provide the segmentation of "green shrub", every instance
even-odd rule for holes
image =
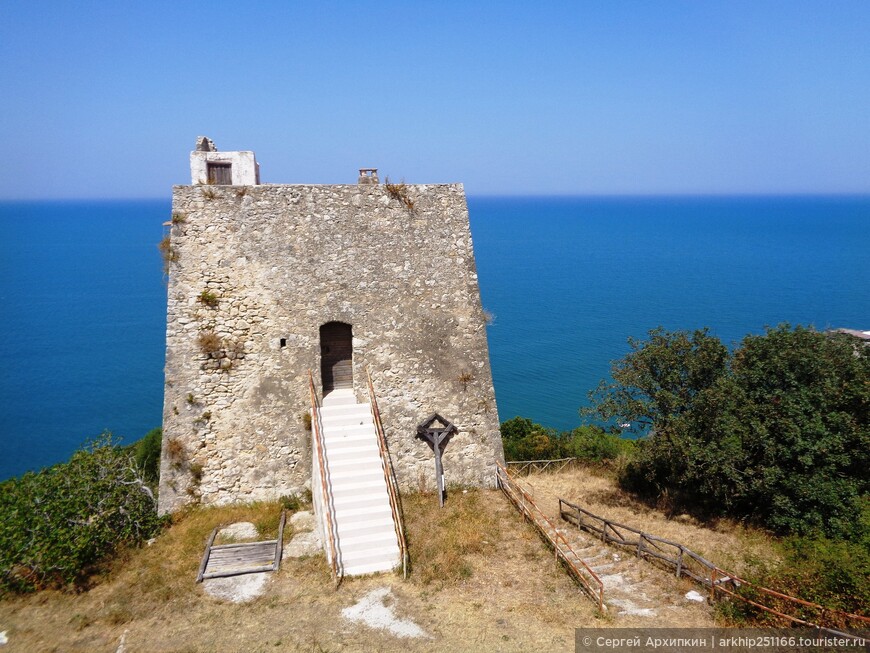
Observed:
[[[65,584],[81,585],[94,566],[108,557],[120,547],[134,545],[157,534],[165,520],[157,516],[155,497],[136,465],[134,453],[115,446],[110,434],[105,434],[74,454],[68,462],[0,483],[0,591],[26,591]]]
[[[148,432],[143,438],[132,445],[132,450],[135,463],[138,469],[141,470],[144,480],[150,484],[156,484],[159,480],[159,473],[161,449],[162,437],[162,428],[158,427]]]
[[[561,457],[561,450],[558,434],[555,430],[546,428],[527,419],[519,416],[501,423],[500,430],[502,436],[506,460],[511,461],[552,459]]]
[[[862,514],[855,519],[853,538],[846,540],[833,539],[820,535],[787,537],[781,543],[781,560],[775,563],[758,559],[747,560],[747,570],[743,575],[751,582],[846,613],[870,616],[870,499],[864,498]],[[718,609],[729,622],[742,625],[750,623],[757,625],[772,623],[769,615],[738,601],[722,601]],[[860,624],[828,612],[805,607],[802,617],[814,622],[837,628],[857,628]],[[762,598],[749,585],[738,588],[740,594],[752,600]],[[778,605],[768,594],[763,601],[786,612],[791,611],[785,602]]]
[[[747,335],[732,353],[705,330],[689,333],[652,330],[648,341],[631,341],[632,351],[612,367],[613,384],[603,383],[591,395],[595,406],[585,413],[654,427],[637,445],[634,457],[621,478],[624,487],[655,501],[667,500],[676,509],[707,515],[725,515],[760,524],[778,533],[811,536],[818,532],[837,539],[849,538],[862,497],[870,491],[870,349],[846,335],[820,333],[811,328],[782,325],[759,335]]]
[[[601,462],[615,460],[623,456],[627,457],[631,455],[634,449],[634,441],[623,438],[616,434],[608,432],[598,426],[585,425],[575,429],[567,435],[562,448],[566,457],[573,457],[590,462]]]
[[[614,460],[623,457],[630,457],[634,449],[634,442],[594,425],[585,425],[568,432],[560,432],[533,422],[528,418],[516,417],[502,423],[500,427],[505,453],[506,460],[511,461],[555,459],[569,457],[575,457],[584,461],[597,463]]]

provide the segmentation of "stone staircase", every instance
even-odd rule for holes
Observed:
[[[351,390],[342,389],[332,391],[324,397],[320,411],[321,423],[323,430],[325,459],[332,493],[337,537],[336,545],[343,575],[361,575],[391,570],[401,563],[399,547],[371,411],[370,403],[358,404]]]
[[[702,594],[687,579],[677,580],[673,574],[635,556],[633,548],[606,544],[597,536],[579,528],[559,515],[558,493],[546,481],[552,477],[544,473],[513,480],[543,508],[550,523],[546,525],[551,540],[558,535],[564,538],[571,550],[565,557],[576,566],[584,564],[597,575],[603,586],[604,602],[610,614],[626,627],[643,626],[644,622],[655,623],[656,627],[710,627],[715,625],[711,610]]]
[[[630,615],[642,617],[657,617],[660,604],[647,595],[645,583],[640,580],[641,563],[622,552],[617,552],[612,548],[579,534],[577,530],[558,528],[557,530],[570,542],[576,554],[600,579],[604,585],[605,603],[616,610],[616,615]]]
[[[680,583],[669,573],[651,566],[648,562],[637,559],[630,551],[607,545],[589,534],[572,527],[557,527],[557,531],[567,539],[576,554],[602,581],[604,588],[605,603],[617,618],[632,618],[633,623],[640,624],[643,618],[654,619],[657,626],[668,627],[710,626],[714,625],[705,600],[696,592],[691,592],[701,599],[701,603],[688,599],[686,583]]]

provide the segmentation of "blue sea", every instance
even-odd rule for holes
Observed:
[[[608,375],[610,363],[628,352],[628,337],[643,337],[651,328],[688,329],[707,327],[729,345],[779,323],[870,329],[870,197],[468,198],[483,306],[496,317],[487,330],[500,419],[521,415],[563,430],[579,425],[578,409],[587,402],[587,393]],[[0,259],[0,352],[0,479],[67,459],[82,443],[108,429],[130,443],[160,424],[163,386],[165,288],[157,245],[171,211],[167,201],[0,203],[4,242]]]

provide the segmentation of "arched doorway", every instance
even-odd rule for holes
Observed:
[[[340,322],[330,322],[320,326],[321,366],[321,374],[324,396],[333,390],[344,389],[353,389],[353,382],[352,359],[353,350],[351,325]]]

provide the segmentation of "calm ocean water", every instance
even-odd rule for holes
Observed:
[[[870,197],[735,198],[470,198],[469,205],[483,304],[496,317],[488,333],[500,417],[504,420],[519,414],[564,430],[579,424],[578,408],[586,402],[586,393],[608,374],[609,362],[627,353],[627,336],[642,337],[650,328],[689,329],[707,326],[728,344],[781,322],[870,329]],[[156,245],[170,211],[169,201],[0,203],[0,221],[6,238],[0,263],[0,290],[3,367],[0,388],[0,479],[62,460],[86,440],[108,429],[132,442],[160,423],[163,385],[165,287]]]

